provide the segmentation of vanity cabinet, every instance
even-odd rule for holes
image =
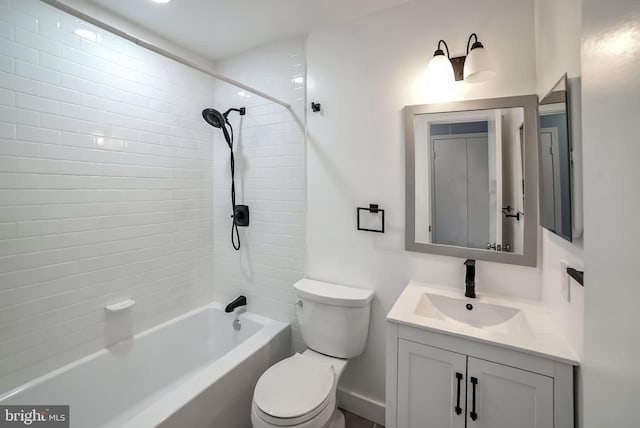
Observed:
[[[387,428],[573,428],[573,369],[571,365],[520,352],[445,334],[389,323],[387,343]]]
[[[397,398],[398,409],[397,428],[425,427],[450,428],[464,428],[466,415],[465,408],[465,402],[466,356],[464,355],[404,340],[399,340],[398,347],[398,375]]]
[[[471,357],[468,357],[467,380],[466,388],[467,392],[467,413],[469,417],[467,428],[507,428],[511,427],[532,428],[540,428],[553,427],[553,378],[543,375]]]
[[[401,339],[398,345],[398,428],[424,427],[429,428],[462,428],[466,427],[489,428],[536,428],[553,427],[553,379],[546,376],[433,347]]]

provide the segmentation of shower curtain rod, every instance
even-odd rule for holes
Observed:
[[[157,54],[164,56],[177,62],[206,74],[271,101],[284,107],[293,112],[291,105],[279,99],[265,93],[221,74],[209,70],[194,62],[172,53],[121,30],[76,9],[58,0],[41,0],[41,1],[87,22],[93,25],[116,35]]]

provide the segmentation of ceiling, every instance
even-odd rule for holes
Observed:
[[[333,24],[406,3],[411,0],[200,0],[173,0],[167,4],[157,4],[149,0],[88,0],[118,15],[151,32],[161,36],[176,44],[211,60],[221,59],[246,50],[253,47],[304,34],[313,29]]]

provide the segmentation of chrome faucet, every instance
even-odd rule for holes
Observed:
[[[467,259],[464,263],[466,267],[465,284],[465,297],[472,298],[476,298],[475,289],[475,265],[476,261],[473,259]]]

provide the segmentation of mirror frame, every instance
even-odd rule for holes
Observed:
[[[448,256],[535,267],[537,263],[538,209],[538,99],[537,95],[518,96],[434,104],[411,105],[404,107],[405,153],[405,250]],[[524,246],[522,254],[416,242],[415,235],[415,145],[414,116],[423,114],[496,109],[517,108],[524,107],[524,169],[523,174],[525,178],[524,195]]]

